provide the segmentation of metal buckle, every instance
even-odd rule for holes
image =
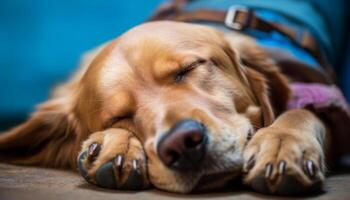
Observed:
[[[235,22],[236,15],[238,11],[244,12],[248,12],[249,14],[249,8],[243,6],[239,6],[235,5],[236,6],[231,6],[228,10],[226,14],[225,21],[225,25],[229,28],[234,30],[239,31],[243,30],[247,25],[250,19],[249,20],[249,16],[245,24],[240,24],[242,23]]]

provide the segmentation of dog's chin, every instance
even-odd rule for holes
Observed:
[[[192,190],[191,192],[193,193],[197,193],[210,192],[217,189],[223,189],[226,185],[229,182],[236,178],[240,175],[240,172],[238,171],[231,172],[227,171],[229,172],[220,172],[211,174],[203,175],[199,180],[196,185]]]
[[[162,185],[166,187],[160,187],[160,185],[154,185],[158,188],[170,192],[187,194],[190,193],[206,193],[218,190],[225,189],[228,182],[230,182],[241,175],[241,170],[234,170],[224,170],[224,171],[208,173],[200,175],[191,173],[191,175],[188,174],[185,179],[184,176],[178,176],[178,179],[170,184]]]
[[[241,171],[243,163],[241,158],[237,154],[231,156],[235,159],[229,161],[232,161],[230,162],[218,162],[226,165],[219,167],[217,166],[213,168],[212,163],[210,164],[207,162],[203,164],[204,168],[201,170],[199,170],[201,175],[199,176],[197,180],[194,184],[192,188],[189,192],[192,193],[196,193],[211,192],[211,191],[224,188],[228,182],[230,182],[241,175]],[[214,161],[213,159],[212,162]]]

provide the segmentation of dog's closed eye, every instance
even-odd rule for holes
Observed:
[[[207,62],[206,61],[205,59],[199,59],[194,62],[189,63],[191,64],[185,64],[182,68],[181,66],[181,70],[176,74],[174,78],[175,82],[178,82],[176,83],[183,81],[187,74],[197,67]]]

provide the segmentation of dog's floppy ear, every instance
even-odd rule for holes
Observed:
[[[265,77],[261,74],[253,69],[248,68],[245,70],[245,74],[248,80],[249,84],[249,85],[259,104],[261,111],[263,115],[263,124],[264,126],[268,126],[273,123],[274,119],[275,119],[275,115],[269,96],[269,89],[267,85]]]
[[[263,116],[263,125],[268,126],[274,121],[275,117],[285,110],[290,96],[290,90],[288,82],[286,78],[280,71],[273,60],[271,59],[263,48],[257,45],[255,41],[245,36],[230,34],[226,38],[230,46],[228,51],[234,52],[233,56],[236,63],[237,71],[239,72],[242,79],[251,89],[261,109]]]
[[[50,100],[40,105],[28,120],[22,124],[4,133],[0,133],[0,156],[1,160],[18,164],[35,165],[33,164],[51,167],[75,167],[75,156],[66,156],[77,154],[79,146],[77,143],[80,129],[78,122],[71,110],[72,99],[63,97]]]

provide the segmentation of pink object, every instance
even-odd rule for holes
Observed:
[[[350,154],[350,127],[349,129],[350,121],[350,113],[348,104],[345,99],[342,93],[338,87],[334,85],[329,85],[313,83],[302,83],[297,82],[291,83],[292,95],[288,105],[288,109],[303,108],[307,107],[311,109],[314,113],[320,117],[331,131],[331,138],[332,156],[335,162],[339,159],[343,159],[342,157]]]
[[[340,108],[349,113],[349,108],[347,103],[342,93],[339,88],[334,85],[329,85],[314,83],[305,83],[295,82],[291,84],[292,96],[288,104],[288,109],[303,108],[309,106],[313,106],[316,110],[319,108],[332,107],[336,107]]]

